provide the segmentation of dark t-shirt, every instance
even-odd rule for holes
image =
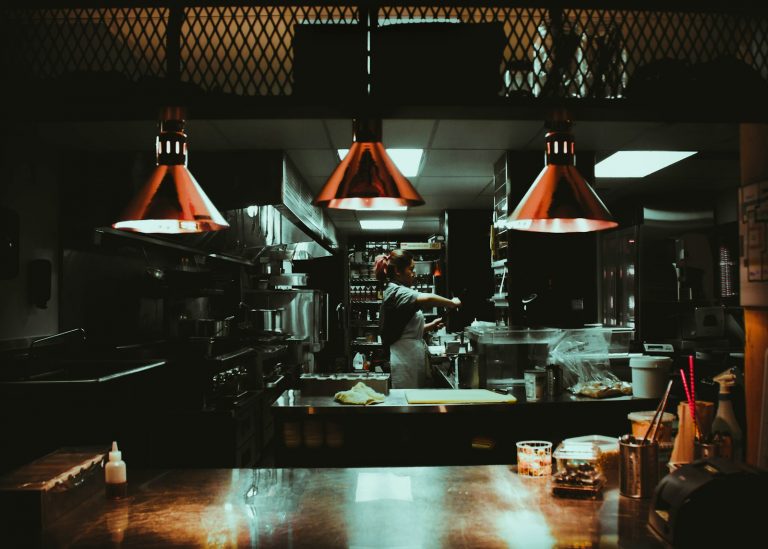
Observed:
[[[405,327],[419,308],[416,300],[418,292],[411,288],[390,282],[384,290],[382,303],[380,311],[380,330],[383,346],[387,348],[401,337]]]

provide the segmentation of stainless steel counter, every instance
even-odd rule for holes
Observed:
[[[520,477],[509,465],[461,467],[412,467],[406,468],[173,470],[152,474],[137,471],[129,476],[129,499],[120,502],[95,497],[43,533],[43,545],[80,547],[89,546],[153,547],[166,546],[341,547],[664,547],[646,525],[649,502],[622,497],[615,486],[605,491],[603,501],[560,499],[551,495],[550,479]]]
[[[555,444],[566,438],[590,434],[596,434],[617,437],[632,430],[627,416],[630,412],[656,409],[656,399],[637,399],[625,396],[608,399],[592,399],[565,394],[556,398],[527,403],[521,393],[518,402],[511,404],[409,404],[405,397],[405,390],[392,389],[384,402],[370,406],[346,405],[335,402],[331,396],[304,396],[297,390],[286,390],[271,407],[275,421],[275,464],[284,467],[338,467],[452,465],[480,465],[514,463],[516,458],[516,441],[533,439],[551,441]]]
[[[635,398],[631,396],[624,396],[601,399],[597,399],[564,393],[556,397],[549,397],[533,402],[526,401],[523,387],[514,387],[512,393],[517,399],[516,404],[410,404],[405,397],[405,389],[391,389],[384,402],[366,406],[341,404],[335,401],[333,396],[302,396],[301,390],[286,390],[273,405],[273,410],[278,413],[288,413],[292,415],[387,414],[431,414],[489,412],[499,412],[512,411],[512,407],[534,407],[541,408],[554,405],[563,405],[578,403],[594,406],[605,406],[614,403],[630,403],[654,409],[657,404],[656,399]]]

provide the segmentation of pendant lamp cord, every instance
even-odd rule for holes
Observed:
[[[186,16],[184,7],[174,3],[169,9],[169,14],[166,35],[166,65],[167,79],[169,83],[168,90],[168,96],[164,106],[177,105],[181,104],[181,38],[182,26],[185,20]]]

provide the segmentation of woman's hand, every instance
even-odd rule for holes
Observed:
[[[458,297],[454,297],[451,299],[452,305],[448,307],[452,309],[453,309],[457,308],[461,306],[461,302],[459,298]]]
[[[439,317],[432,321],[433,322],[426,323],[424,327],[424,331],[427,332],[435,331],[445,326],[443,322],[441,317]]]

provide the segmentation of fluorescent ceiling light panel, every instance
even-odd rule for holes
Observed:
[[[417,177],[423,153],[423,149],[386,149],[387,153],[400,171],[405,177]],[[339,158],[343,160],[350,149],[338,149]]]
[[[595,165],[595,177],[604,178],[637,178],[646,176],[693,155],[698,151],[618,151]]]
[[[359,220],[360,225],[363,230],[401,230],[404,224],[404,219],[370,219],[364,220]]]

